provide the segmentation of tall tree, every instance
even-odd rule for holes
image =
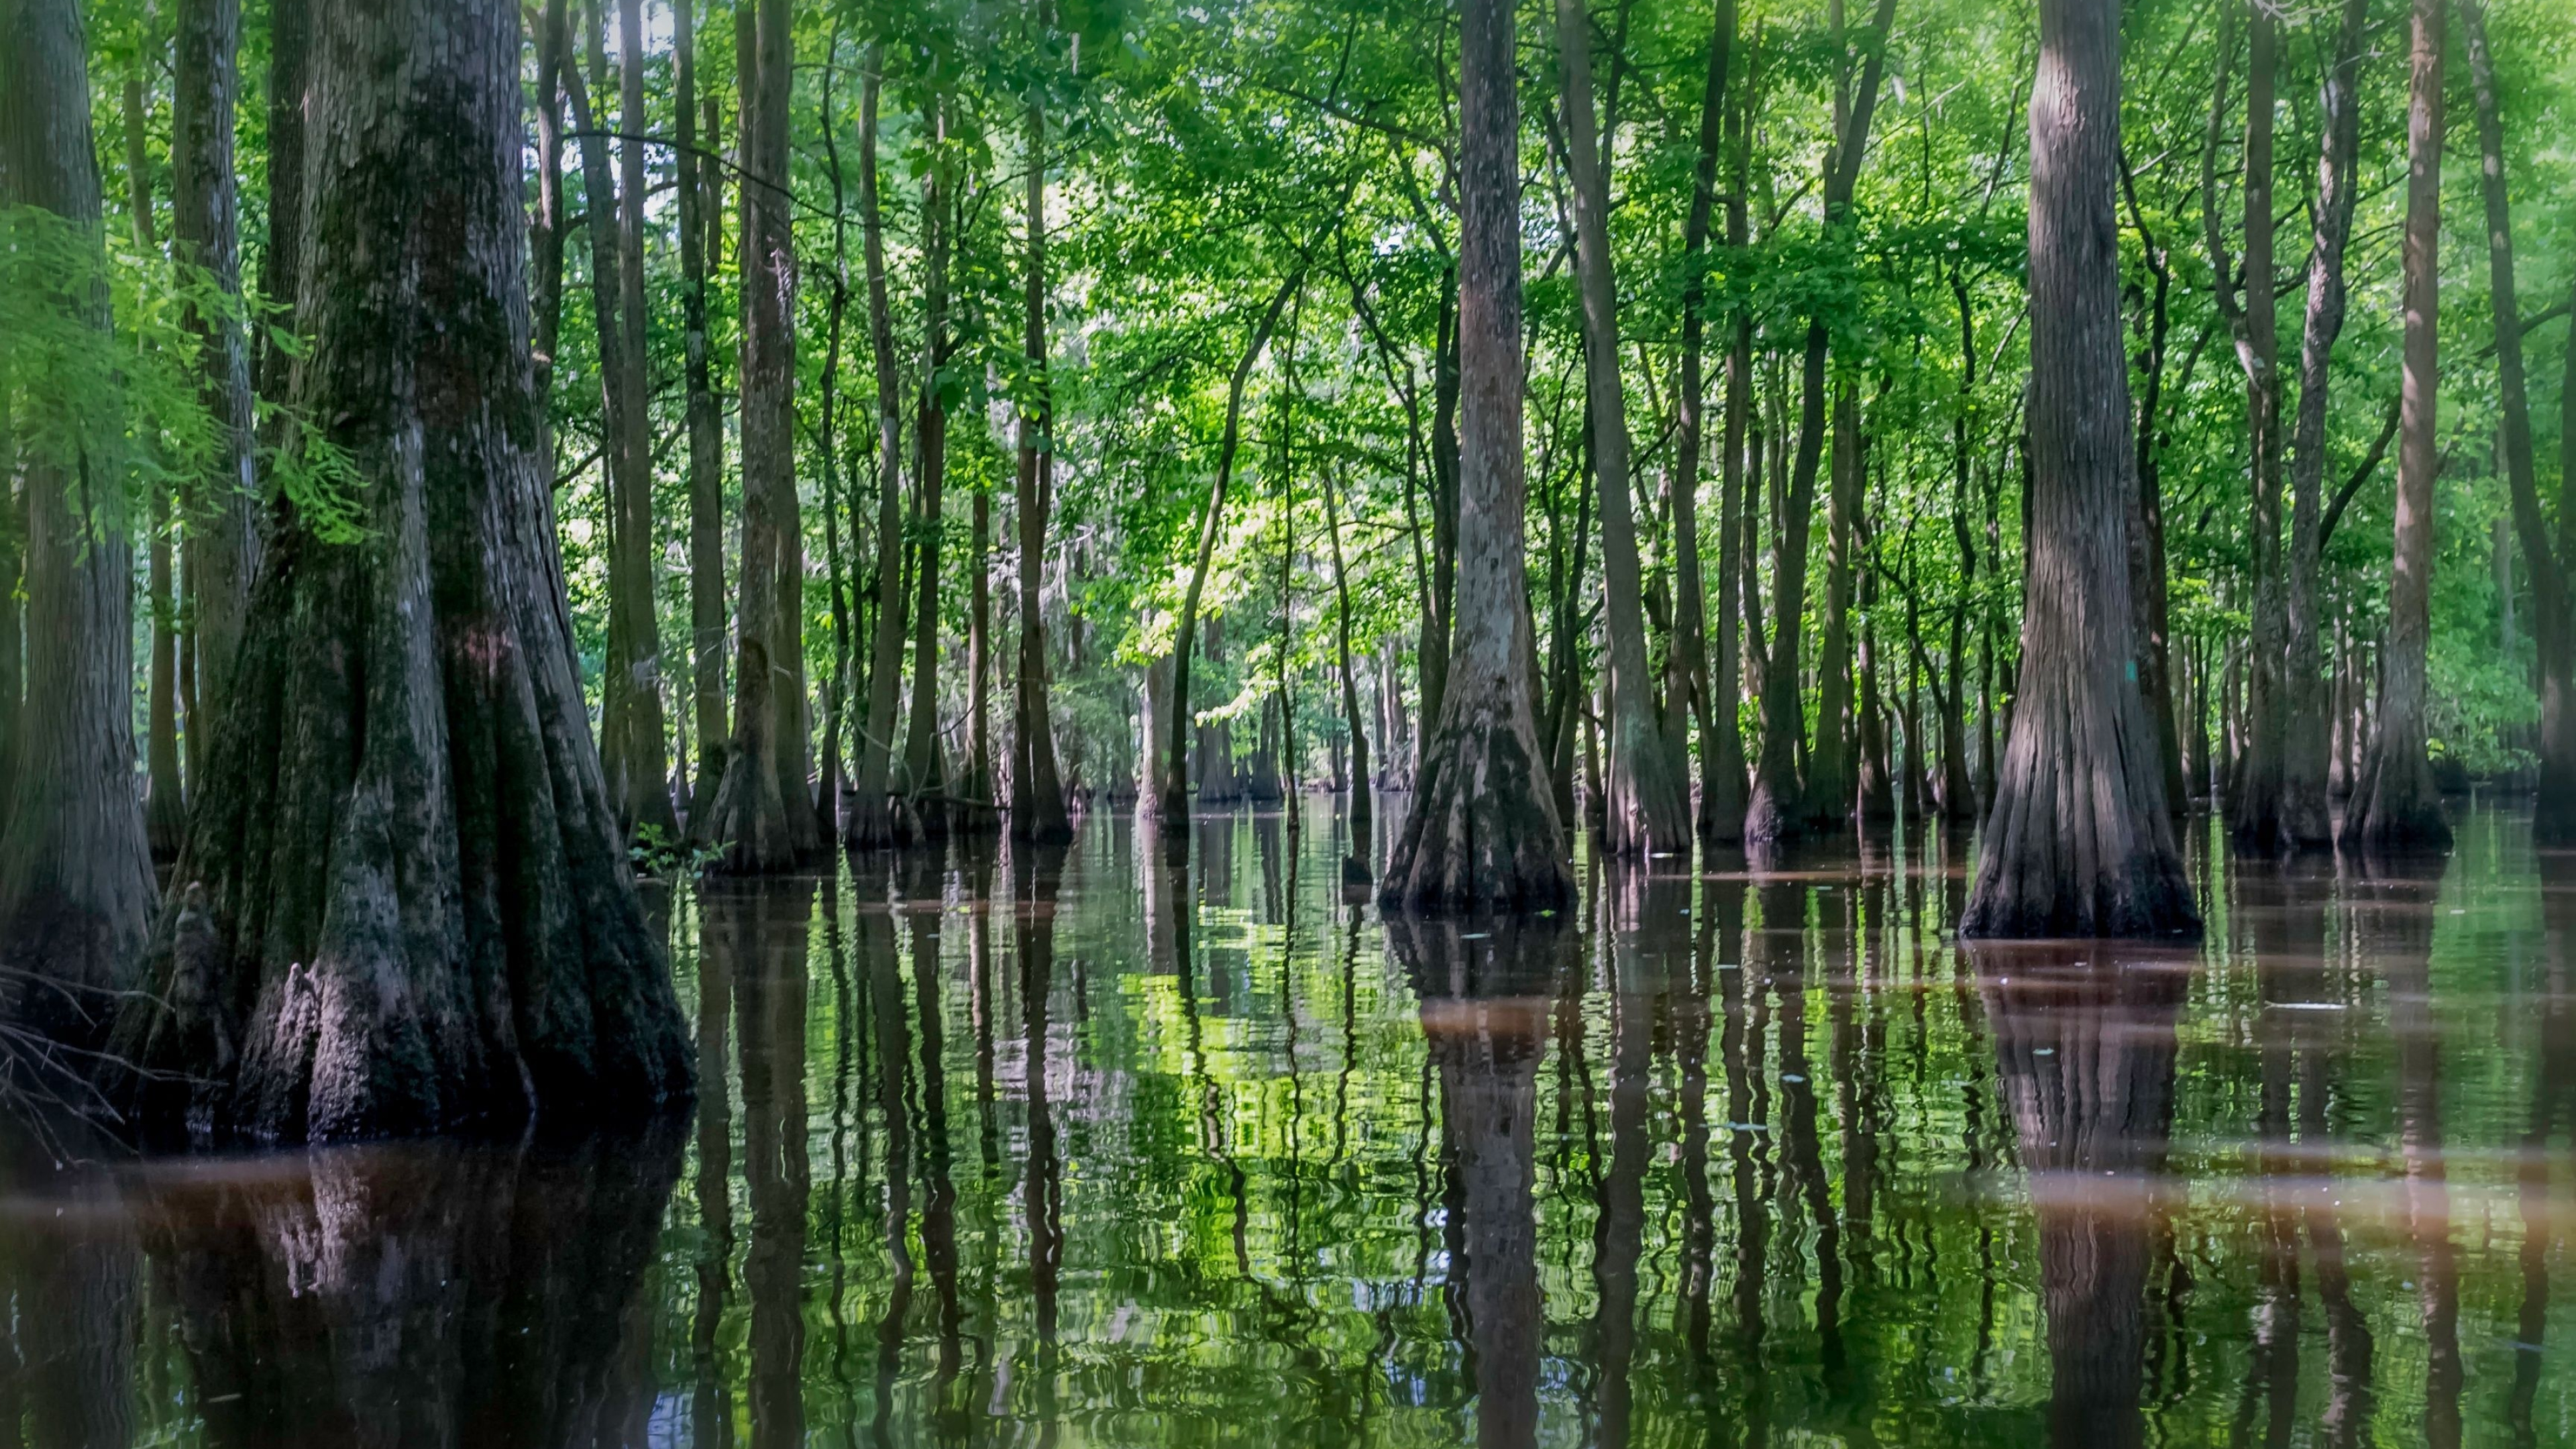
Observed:
[[[904,757],[907,788],[915,801],[917,822],[927,834],[943,834],[948,812],[938,721],[938,666],[940,653],[942,496],[946,467],[947,407],[940,373],[950,359],[949,269],[955,229],[953,188],[946,173],[952,159],[941,153],[946,136],[947,99],[935,96],[924,119],[924,135],[930,154],[922,173],[921,209],[923,300],[923,363],[915,419],[917,473],[913,524],[914,572],[912,689]]]
[[[2197,933],[2200,923],[2167,813],[2154,737],[2135,678],[2127,534],[2133,458],[2127,364],[2122,345],[2117,215],[2113,201],[2120,132],[2119,0],[2041,0],[2039,60],[2031,100],[2029,514],[2019,690],[1977,876],[1960,922],[1963,936],[2147,936]]]
[[[2540,691],[2539,772],[2534,831],[2540,841],[2556,845],[2576,838],[2576,617],[2572,617],[2568,565],[2576,556],[2576,475],[2562,476],[2556,539],[2552,539],[2539,494],[2516,278],[2501,99],[2487,37],[2484,0],[2460,0],[2460,22],[2471,65],[2481,154],[2480,178],[2489,255],[2503,450],[2516,530],[2531,583]],[[2561,440],[2571,462],[2576,462],[2576,440]],[[2569,346],[2570,368],[2576,368],[2576,345]]]
[[[737,11],[740,124],[742,309],[740,467],[743,495],[733,733],[708,839],[726,843],[725,868],[740,873],[781,872],[821,845],[808,771],[803,633],[801,523],[794,479],[793,198],[787,191],[793,19],[789,0],[752,0]]]
[[[250,585],[258,566],[257,483],[254,471],[254,403],[249,350],[240,314],[239,214],[235,140],[241,0],[181,0],[176,9],[172,157],[173,240],[179,260],[199,270],[201,285],[221,300],[213,306],[186,305],[182,319],[200,349],[201,398],[217,435],[210,467],[186,488],[186,584],[198,683],[197,707],[207,718],[219,714],[234,652],[243,633]]]
[[[1044,845],[1069,843],[1072,832],[1058,769],[1048,695],[1049,669],[1042,592],[1053,490],[1053,407],[1046,323],[1048,289],[1046,259],[1046,135],[1043,102],[1033,99],[1027,107],[1025,127],[1026,183],[1023,359],[1031,372],[1020,411],[1014,494],[1017,548],[1016,598],[1018,615],[1010,826],[1014,840]],[[1042,6],[1037,16],[1039,34],[1044,35],[1046,14]]]
[[[1820,311],[1808,321],[1801,360],[1802,400],[1795,459],[1785,497],[1774,496],[1782,521],[1774,570],[1774,637],[1768,644],[1762,697],[1763,741],[1743,831],[1747,839],[1768,840],[1794,837],[1801,831],[1799,751],[1806,738],[1800,659],[1809,547],[1809,526],[1825,430],[1830,320]],[[1845,227],[1884,70],[1886,43],[1896,0],[1878,0],[1859,83],[1848,111],[1837,105],[1839,126],[1826,162],[1822,201],[1826,226],[1835,233]]]
[[[293,396],[356,477],[354,530],[292,504],[281,511],[178,876],[145,958],[146,988],[123,1003],[114,1054],[135,1069],[120,1085],[144,1122],[275,1140],[325,1140],[433,1131],[475,1118],[632,1112],[689,1091],[691,1049],[663,959],[637,898],[587,725],[547,521],[545,464],[533,454],[517,10],[504,0],[394,0],[316,10],[309,172],[317,199],[304,232],[299,312],[308,336]]]
[[[1351,607],[1338,501],[1340,478],[1329,468],[1322,477],[1336,602],[1336,644],[1346,731],[1349,741],[1349,803],[1347,817],[1352,845],[1342,868],[1346,885],[1366,885],[1370,880],[1374,862],[1372,839],[1374,809],[1370,746],[1355,676],[1351,638]]]
[[[141,805],[132,782],[136,756],[131,702],[133,569],[125,486],[103,439],[81,438],[66,447],[32,444],[19,459],[24,514],[25,686],[17,776],[0,823],[0,1014],[37,1032],[78,1042],[96,1041],[111,1002],[103,993],[127,984],[154,892]],[[100,333],[107,329],[101,182],[91,128],[84,24],[76,0],[9,0],[0,7],[0,201],[49,215],[71,241],[64,253],[78,270],[55,279],[49,302]]]
[[[1633,513],[1629,434],[1620,364],[1615,277],[1608,236],[1609,184],[1594,111],[1589,21],[1581,0],[1554,0],[1581,303],[1591,467],[1599,498],[1608,670],[1607,850],[1618,856],[1687,849],[1691,826],[1685,765],[1670,746],[1679,737],[1667,730],[1648,663],[1640,563]]]
[[[147,582],[150,645],[145,744],[146,839],[156,862],[174,857],[186,824],[178,740],[179,616],[175,594],[169,489],[155,482],[148,515]],[[146,136],[146,88],[140,67],[123,82],[122,111],[129,218],[135,244],[146,257],[159,253]]]
[[[898,369],[887,279],[878,162],[879,106],[882,90],[883,50],[873,44],[864,56],[858,142],[859,197],[877,421],[876,591],[867,706],[861,720],[852,800],[844,828],[845,842],[854,848],[896,844],[898,818],[891,793],[893,736],[899,701],[905,627],[902,462]]]
[[[2446,846],[2451,837],[2428,761],[2427,681],[2437,451],[2436,420],[2438,376],[2437,302],[2445,8],[2443,0],[2414,0],[2411,13],[2407,188],[2402,257],[2402,361],[2399,456],[2386,645],[2381,659],[2376,726],[2342,828],[2344,843],[2360,848],[2393,849]]]
[[[2250,533],[2254,594],[2247,686],[2248,735],[2246,760],[2227,803],[2231,833],[2241,846],[2269,850],[2293,842],[2284,817],[2286,599],[2281,531],[2282,475],[2281,403],[2274,274],[2274,142],[2280,24],[2270,4],[2247,0],[2248,44],[2242,195],[2244,242],[2240,303],[2210,184],[2219,114],[2225,108],[2230,45],[2222,33],[2219,74],[2203,171],[2204,224],[2217,283],[2214,297],[2231,331],[2247,385],[2248,428],[2252,460]]]
[[[1461,405],[1456,612],[1449,671],[1437,718],[1427,726],[1414,808],[1396,842],[1380,898],[1392,904],[1431,909],[1532,909],[1558,906],[1572,894],[1571,870],[1531,712],[1533,647],[1525,600],[1522,328],[1518,132],[1512,5],[1506,0],[1462,0],[1459,56],[1459,364]]]
[[[2286,643],[2279,824],[2287,843],[2311,847],[2331,841],[2328,768],[2329,718],[2321,670],[2320,568],[2327,422],[2333,348],[2344,324],[2347,301],[2344,265],[2357,197],[2356,177],[2359,137],[2358,79],[2368,37],[2369,0],[2344,0],[2335,46],[2321,87],[2322,120],[2301,354],[2299,393],[2291,443],[2291,528],[2285,594]]]
[[[692,711],[697,753],[689,793],[692,834],[705,825],[723,769],[727,729],[723,666],[727,627],[723,506],[723,423],[713,385],[709,339],[708,284],[711,269],[710,242],[719,232],[709,223],[718,209],[709,202],[718,168],[699,148],[694,0],[674,0],[677,209],[680,228],[688,464]]]

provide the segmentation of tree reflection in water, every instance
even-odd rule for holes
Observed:
[[[658,1134],[603,1142],[441,1143],[346,1152],[55,1167],[41,1152],[0,1159],[0,1446],[505,1445],[1435,1444],[2036,1446],[2576,1443],[2569,1295],[2555,1292],[2576,1113],[2576,856],[2536,854],[2514,816],[2471,813],[2450,864],[2197,856],[2211,936],[2191,953],[1954,944],[1971,838],[1935,831],[1591,871],[1581,906],[1532,924],[1391,920],[1340,893],[1334,831],[1255,815],[1209,816],[1175,839],[1097,817],[1057,853],[961,838],[939,853],[861,853],[805,879],[676,887],[665,918],[698,1049],[699,1102]]]

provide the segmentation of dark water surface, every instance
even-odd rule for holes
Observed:
[[[1293,833],[1279,814],[1204,818],[1179,866],[1125,819],[1093,816],[1070,852],[860,860],[831,879],[702,886],[667,903],[676,967],[700,1034],[701,1102],[655,1131],[587,1140],[433,1144],[57,1171],[22,1147],[0,1197],[0,1445],[1654,1444],[1658,1445],[2576,1444],[2576,1289],[2566,1268],[2576,1120],[2576,856],[2537,855],[2512,814],[2472,811],[2446,865],[2244,864],[2195,850],[2211,930],[2203,948],[1961,947],[1947,934],[1964,892],[1966,839],[1898,835],[1749,870],[1740,858],[1588,877],[1584,909],[1514,930],[1390,923],[1339,898],[1337,824],[1318,804]]]

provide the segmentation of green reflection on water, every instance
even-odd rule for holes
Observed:
[[[67,1238],[107,1266],[67,1287],[63,1257],[24,1245],[9,1261],[17,1356],[0,1422],[128,1383],[135,1437],[173,1442],[930,1443],[2336,1444],[2576,1441],[2567,1313],[2548,1296],[2574,1174],[2559,1133],[2576,1124],[2576,858],[2536,858],[2516,818],[2472,813],[2447,868],[2195,861],[2212,929],[2203,948],[1960,948],[1945,931],[1962,898],[1968,842],[1916,834],[1783,862],[1659,862],[1653,875],[1590,875],[1584,910],[1535,926],[1390,925],[1341,897],[1334,821],[1318,806],[1293,833],[1277,814],[1201,820],[1181,861],[1122,819],[1093,818],[1066,853],[860,856],[824,879],[707,886],[668,903],[675,964],[702,1039],[695,1120],[620,1149],[445,1147],[125,1173]],[[123,1271],[125,1359],[49,1349],[46,1306],[109,1299]],[[364,1404],[402,1402],[419,1432],[375,1433]]]

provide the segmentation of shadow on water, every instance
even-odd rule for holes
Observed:
[[[683,885],[655,904],[699,1040],[694,1112],[636,1135],[394,1147],[66,1166],[25,1142],[0,1151],[0,1445],[902,1446],[1000,1443],[2057,1446],[2576,1443],[2575,1323],[2552,1281],[2576,1198],[2576,855],[2536,853],[2515,816],[2473,813],[2449,862],[2246,861],[2188,841],[2210,933],[2191,950],[1955,941],[1975,839],[1965,832],[1883,831],[1781,853],[1587,863],[1580,906],[1521,924],[1386,919],[1339,888],[1344,834],[1314,806],[1202,817],[1176,838],[1097,816],[1061,851],[985,842],[851,857],[813,878]]]

